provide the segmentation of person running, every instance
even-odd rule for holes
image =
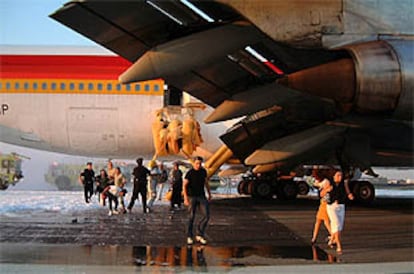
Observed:
[[[148,181],[147,177],[150,175],[150,171],[145,167],[143,165],[143,159],[138,157],[137,161],[137,165],[134,169],[132,173],[134,179],[133,192],[133,193],[128,206],[128,211],[131,212],[134,205],[136,199],[138,199],[138,194],[140,194],[141,195],[143,210],[144,213],[147,213],[147,187]]]
[[[348,185],[348,181],[343,179],[343,173],[339,170],[337,170],[334,175],[333,179],[329,185],[326,189],[329,193],[329,199],[327,207],[327,210],[330,221],[332,237],[332,242],[336,244],[337,248],[336,250],[338,254],[342,254],[342,249],[341,234],[343,229],[345,216],[345,206],[346,198],[352,200],[354,199],[353,195],[349,190]]]
[[[109,184],[109,179],[105,170],[103,169],[100,170],[100,175],[96,176],[95,180],[96,184],[96,192],[98,195],[98,199],[99,203],[103,206],[105,206],[105,202],[106,198],[104,194],[103,196],[104,189],[105,190]]]
[[[113,168],[113,164],[111,160],[109,160],[107,164],[107,174],[110,182],[108,183],[110,184],[114,184],[114,183],[115,171],[116,173],[114,166]]]
[[[182,196],[182,192],[183,184],[182,175],[183,175],[180,169],[179,170],[179,165],[178,161],[173,163],[173,168],[170,175],[171,179],[172,192],[170,208],[170,212],[174,210],[175,204],[179,208],[181,208]]]
[[[79,177],[79,181],[83,184],[84,188],[84,194],[85,202],[88,203],[89,203],[91,198],[93,194],[93,183],[95,178],[95,174],[92,167],[92,162],[88,162],[87,164],[87,168],[81,173]]]
[[[126,189],[124,188],[126,183],[126,179],[124,175],[122,173],[120,168],[118,166],[116,169],[115,167],[114,184],[115,185],[117,191],[115,197],[117,195],[120,206],[121,207],[119,211],[122,213],[126,213],[126,211],[124,201],[124,197],[126,193]]]
[[[148,202],[148,210],[149,212],[152,208],[157,196],[157,185],[159,181],[159,178],[161,173],[159,169],[155,160],[151,160],[149,164],[150,172],[150,177],[149,190],[151,198],[150,199]]]
[[[207,240],[205,238],[205,230],[208,224],[210,216],[209,207],[209,202],[211,199],[211,193],[209,183],[207,179],[207,171],[202,167],[202,163],[203,159],[200,157],[196,157],[193,162],[193,166],[186,174],[184,180],[184,184],[183,188],[184,192],[184,204],[189,207],[189,219],[187,233],[187,244],[193,244],[193,229],[197,207],[201,210],[202,218],[197,226],[197,233],[196,240],[202,244],[207,244]],[[206,188],[208,196],[206,199],[205,192]]]
[[[162,162],[159,164],[159,168],[160,174],[158,182],[159,188],[157,195],[157,198],[160,202],[162,199],[162,197],[165,186],[168,180],[168,172],[163,163]]]

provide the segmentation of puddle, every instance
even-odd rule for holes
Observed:
[[[230,247],[204,246],[199,245],[189,246],[164,247],[160,246],[120,246],[116,245],[94,246],[60,245],[26,244],[4,244],[0,245],[0,263],[19,264],[77,265],[124,265],[142,267],[173,267],[194,268],[198,271],[203,271],[207,266],[218,267],[225,269],[240,266],[271,265],[276,265],[288,261],[292,263],[308,262],[313,261],[332,263],[337,261],[336,257],[315,246],[294,247],[272,246],[250,246]]]

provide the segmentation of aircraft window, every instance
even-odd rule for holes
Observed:
[[[136,84],[135,87],[135,91],[139,92],[141,88],[140,84]]]
[[[37,83],[33,83],[33,88],[35,91],[38,87],[38,84]]]
[[[130,91],[131,89],[131,88],[130,84],[128,84],[125,86],[127,91]]]
[[[0,90],[1,90],[3,86],[2,87],[2,83],[0,83]]]
[[[84,84],[83,83],[79,83],[79,87],[78,85],[79,90],[83,90],[84,88]]]
[[[69,88],[72,92],[75,88],[75,84],[74,83],[70,83],[69,86]]]
[[[100,82],[97,86],[97,88],[100,92],[103,88],[103,86]]]
[[[47,89],[47,83],[42,83],[42,89],[45,90]]]
[[[159,85],[157,84],[155,85],[154,86],[154,91],[157,92],[159,91]]]
[[[26,81],[24,84],[24,88],[25,90],[29,89],[29,85]]]
[[[110,91],[112,90],[112,84],[107,84],[107,90]]]
[[[121,91],[121,84],[117,84],[116,87],[117,91]]]
[[[93,83],[89,83],[88,86],[88,90],[93,90],[94,88]]]
[[[56,89],[56,83],[52,83],[51,85],[51,89],[54,90]]]
[[[19,83],[17,81],[15,84],[15,89],[19,89],[20,87]]]
[[[145,84],[144,89],[146,91],[150,91],[150,85],[149,84]]]
[[[10,83],[8,81],[6,84],[6,89],[10,89],[11,87]]]
[[[66,86],[65,83],[61,83],[60,85],[60,89],[63,90],[65,90]]]

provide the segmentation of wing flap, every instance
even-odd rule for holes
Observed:
[[[145,1],[141,0],[131,1],[121,1],[111,0],[99,1],[78,0],[69,2],[49,16],[50,17],[125,58],[134,63],[140,56],[153,47],[193,33],[227,23],[242,17],[229,7],[214,2],[203,3],[203,7],[209,10],[215,10],[216,23],[209,23],[198,16],[190,9],[178,1],[162,1],[158,0]]]
[[[333,126],[324,124],[290,135],[275,140],[266,144],[246,158],[245,163],[249,165],[268,164],[283,161],[309,151],[315,147],[319,146],[338,135],[344,132],[346,128]]]

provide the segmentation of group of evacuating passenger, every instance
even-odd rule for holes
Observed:
[[[186,173],[183,181],[183,175],[179,168],[179,164],[175,162],[169,176],[162,163],[158,167],[155,161],[150,161],[149,166],[150,170],[143,166],[143,158],[137,158],[137,165],[132,172],[134,185],[130,202],[127,208],[130,213],[137,198],[141,194],[143,213],[149,213],[156,199],[161,200],[163,185],[157,196],[157,186],[162,185],[170,178],[172,193],[170,210],[174,210],[175,206],[181,208],[182,193],[184,197],[184,204],[189,207],[189,218],[187,234],[187,244],[193,244],[193,227],[197,208],[200,208],[202,217],[197,227],[197,235],[195,239],[202,244],[206,244],[205,231],[210,218],[209,205],[211,194],[206,171],[202,166],[202,157],[196,157],[193,162],[193,167]],[[343,229],[345,216],[345,203],[347,198],[353,200],[354,198],[348,187],[348,178],[343,178],[343,173],[339,170],[334,170],[333,176],[325,173],[321,170],[314,169],[313,176],[315,180],[313,185],[319,189],[320,205],[316,217],[311,243],[315,245],[321,224],[324,223],[329,234],[328,243],[330,247],[335,247],[338,254],[342,253],[341,233]],[[109,215],[120,212],[125,213],[124,198],[126,191],[125,186],[126,180],[119,167],[115,168],[109,160],[107,171],[101,170],[99,175],[95,178],[91,162],[87,163],[87,168],[80,174],[80,180],[84,186],[85,200],[88,204],[93,193],[93,183],[95,180],[100,199],[100,203],[104,205],[108,197]],[[151,196],[147,206],[147,195],[148,189]],[[208,195],[206,198],[205,189]]]
[[[100,170],[100,174],[96,178],[92,167],[92,163],[90,162],[87,163],[87,167],[80,175],[80,181],[84,187],[84,197],[86,203],[90,203],[90,200],[94,192],[93,187],[94,183],[96,183],[96,190],[95,192],[101,205],[105,205],[107,198],[110,211],[109,215],[120,212],[125,213],[124,199],[123,198],[127,192],[125,188],[126,180],[119,167],[114,168],[113,164],[110,160],[108,163],[107,170],[104,169]],[[121,208],[118,210],[119,203]]]
[[[334,170],[333,177],[320,170],[315,169],[312,175],[316,180],[313,185],[319,189],[320,204],[317,213],[311,243],[316,244],[319,228],[323,222],[329,234],[328,239],[328,244],[332,249],[336,244],[336,250],[338,254],[342,254],[342,250],[341,233],[343,229],[345,217],[345,205],[346,199],[353,200],[354,198],[348,187],[348,178],[343,178],[343,173],[339,170]]]
[[[195,239],[202,244],[206,244],[205,231],[210,217],[208,201],[212,198],[207,178],[207,172],[202,166],[202,157],[195,157],[193,163],[193,167],[185,175],[183,181],[183,174],[179,168],[179,163],[174,161],[173,168],[169,174],[162,163],[158,164],[153,160],[149,162],[149,169],[144,166],[142,157],[136,160],[137,164],[132,173],[133,177],[133,191],[129,204],[125,208],[124,197],[127,192],[125,188],[126,180],[119,167],[114,168],[111,161],[108,162],[107,170],[102,169],[99,175],[95,177],[91,162],[87,162],[87,167],[80,175],[79,179],[84,187],[84,192],[85,202],[89,203],[93,193],[93,184],[96,183],[96,191],[100,204],[104,206],[108,199],[109,215],[131,212],[135,202],[140,194],[141,198],[143,213],[149,213],[156,199],[161,200],[164,187],[169,180],[171,187],[170,211],[174,211],[176,208],[180,209],[183,199],[185,205],[189,207],[189,219],[187,235],[187,244],[193,244],[193,229],[196,211],[200,206],[202,217],[197,227],[197,235]],[[147,204],[147,195],[149,191],[150,198]],[[208,197],[204,194],[206,188]],[[157,191],[157,187],[161,188]]]

